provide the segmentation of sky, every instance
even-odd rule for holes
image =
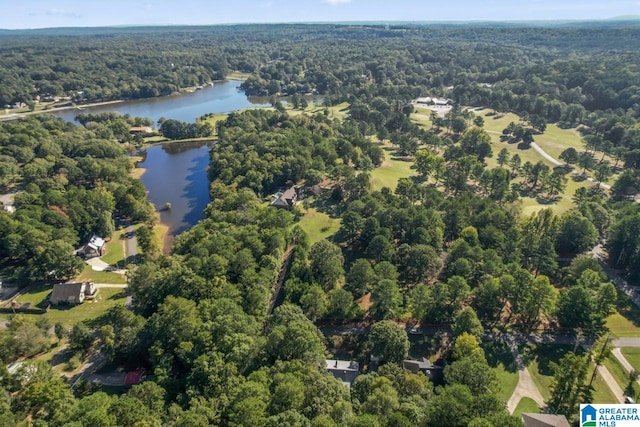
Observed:
[[[351,21],[459,21],[552,20],[593,20],[606,19],[623,15],[640,15],[640,0],[410,0],[16,0],[1,0],[4,5],[0,6],[0,28],[7,29],[62,27],[85,27],[127,25],[205,25],[210,24]]]

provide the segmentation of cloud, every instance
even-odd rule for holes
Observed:
[[[264,3],[262,7],[265,8],[270,8],[272,7],[272,3],[273,2],[269,1],[265,3]]]
[[[77,19],[82,18],[81,14],[60,9],[52,8],[54,9],[49,9],[45,11],[45,15],[52,16],[62,16],[68,18],[72,18]]]
[[[352,1],[350,0],[323,0],[323,2],[332,5],[337,5],[349,3]]]

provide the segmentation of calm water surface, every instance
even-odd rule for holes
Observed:
[[[209,193],[207,173],[207,168],[209,160],[209,148],[206,143],[172,143],[153,146],[145,149],[144,159],[138,166],[147,169],[140,179],[149,192],[149,199],[160,211],[161,222],[169,227],[169,235],[173,237],[190,228],[203,218],[203,211],[209,201]],[[171,204],[171,210],[163,210],[167,202]]]
[[[203,143],[168,143],[144,149],[144,160],[137,165],[147,170],[140,179],[149,192],[149,199],[160,211],[161,222],[169,227],[169,239],[192,227],[203,217],[203,211],[209,201],[207,170],[209,159],[209,147]],[[84,108],[80,110],[70,110],[60,111],[55,114],[71,122],[78,113],[118,112],[135,116],[148,117],[156,121],[161,117],[189,122],[194,122],[196,118],[211,113],[225,113],[242,109],[268,105],[250,101],[238,88],[240,81],[223,81],[197,91],[173,96],[122,102],[122,103]],[[171,210],[163,210],[167,202],[171,204]]]
[[[195,92],[163,97],[126,101],[121,103],[89,107],[84,107],[80,110],[76,109],[59,111],[52,113],[68,121],[74,121],[76,114],[92,114],[115,111],[133,116],[148,117],[157,122],[161,117],[194,123],[196,118],[209,113],[225,113],[251,107],[257,107],[270,105],[257,101],[253,102],[238,88],[242,81],[230,80],[227,81],[217,82],[212,86],[206,86],[201,90]]]

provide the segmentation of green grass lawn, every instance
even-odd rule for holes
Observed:
[[[307,233],[311,244],[327,238],[337,232],[341,226],[340,218],[333,218],[314,207],[309,207],[308,209],[302,208],[304,215],[299,222],[300,227]]]
[[[616,358],[611,354],[604,362],[603,364],[609,371],[623,391],[626,393],[626,390],[629,383],[628,373]],[[640,391],[640,386],[637,382],[633,382],[633,393],[629,393],[630,395],[637,396]]]
[[[640,372],[640,348],[623,347],[621,350],[622,353],[630,364],[632,365],[634,369]]]
[[[431,115],[431,110],[426,108],[418,107],[414,107],[414,112],[409,116],[412,122],[425,128],[426,129],[431,129],[432,123],[430,119]]]
[[[126,290],[113,288],[101,288],[95,300],[91,301],[87,300],[82,304],[77,306],[71,306],[51,307],[47,313],[41,314],[25,314],[28,316],[42,316],[48,319],[53,324],[60,322],[68,326],[89,319],[95,318],[103,314],[110,308],[119,304],[124,304],[126,296]],[[19,298],[18,302],[30,302],[34,305],[44,304],[45,297],[51,292],[52,286],[43,285],[34,288]],[[3,314],[2,319],[9,320],[12,316]]]
[[[46,306],[44,302],[48,294],[52,291],[53,285],[51,284],[43,284],[41,285],[33,286],[26,292],[18,297],[17,301],[22,304],[29,303],[31,308],[45,308]]]
[[[232,71],[226,75],[226,79],[229,80],[245,80],[252,75],[250,74],[252,73],[246,73],[238,71]]]
[[[385,159],[382,165],[371,172],[371,184],[373,190],[379,190],[385,187],[389,187],[393,192],[397,186],[398,179],[417,175],[415,171],[411,167],[414,163],[401,158],[396,157],[394,149],[389,146],[384,146],[385,155]]]
[[[98,271],[92,270],[91,266],[86,265],[81,273],[76,279],[76,281],[91,281],[97,283],[123,284],[127,283],[125,275],[118,274],[111,272]]]
[[[493,369],[498,379],[500,390],[499,396],[504,402],[508,401],[517,386],[519,379],[516,365],[511,352],[504,342],[493,341],[495,342],[486,342],[482,343],[482,347],[485,351],[485,355],[489,364]]]
[[[106,251],[105,255],[101,257],[103,261],[111,265],[115,265],[123,262],[125,258],[124,253],[122,235],[126,233],[126,229],[123,228],[114,232],[112,238],[106,244]]]
[[[520,400],[514,411],[513,415],[519,418],[521,417],[522,413],[539,413],[541,412],[540,408],[536,402],[532,398],[525,397]]]
[[[521,346],[521,352],[534,382],[540,391],[546,402],[551,396],[550,388],[553,380],[553,372],[550,365],[551,362],[558,363],[563,356],[569,351],[573,351],[573,346],[544,344]],[[608,386],[598,374],[593,384],[594,389],[593,400],[591,403],[617,403],[617,399],[613,394]],[[594,367],[592,363],[587,373],[587,379],[589,379],[593,371]],[[578,353],[582,353],[582,349],[578,349]]]
[[[616,307],[617,312],[607,318],[606,325],[613,334],[619,337],[640,337],[640,310],[636,305],[632,303],[628,296],[621,292],[619,292]]]

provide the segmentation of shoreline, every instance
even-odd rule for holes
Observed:
[[[199,90],[197,86],[182,89],[169,95],[160,96],[148,98],[122,99],[94,102],[83,104],[68,105],[43,109],[37,109],[33,111],[25,111],[0,115],[0,122],[20,119],[35,115],[77,109],[81,112],[85,108],[99,107],[102,106],[118,104],[126,102],[143,100],[158,99],[168,97],[179,96],[195,92],[195,91],[204,89],[204,87],[200,88]],[[237,78],[228,78],[221,80],[215,80],[211,82],[212,84],[228,81],[236,81],[241,82],[244,80]]]

